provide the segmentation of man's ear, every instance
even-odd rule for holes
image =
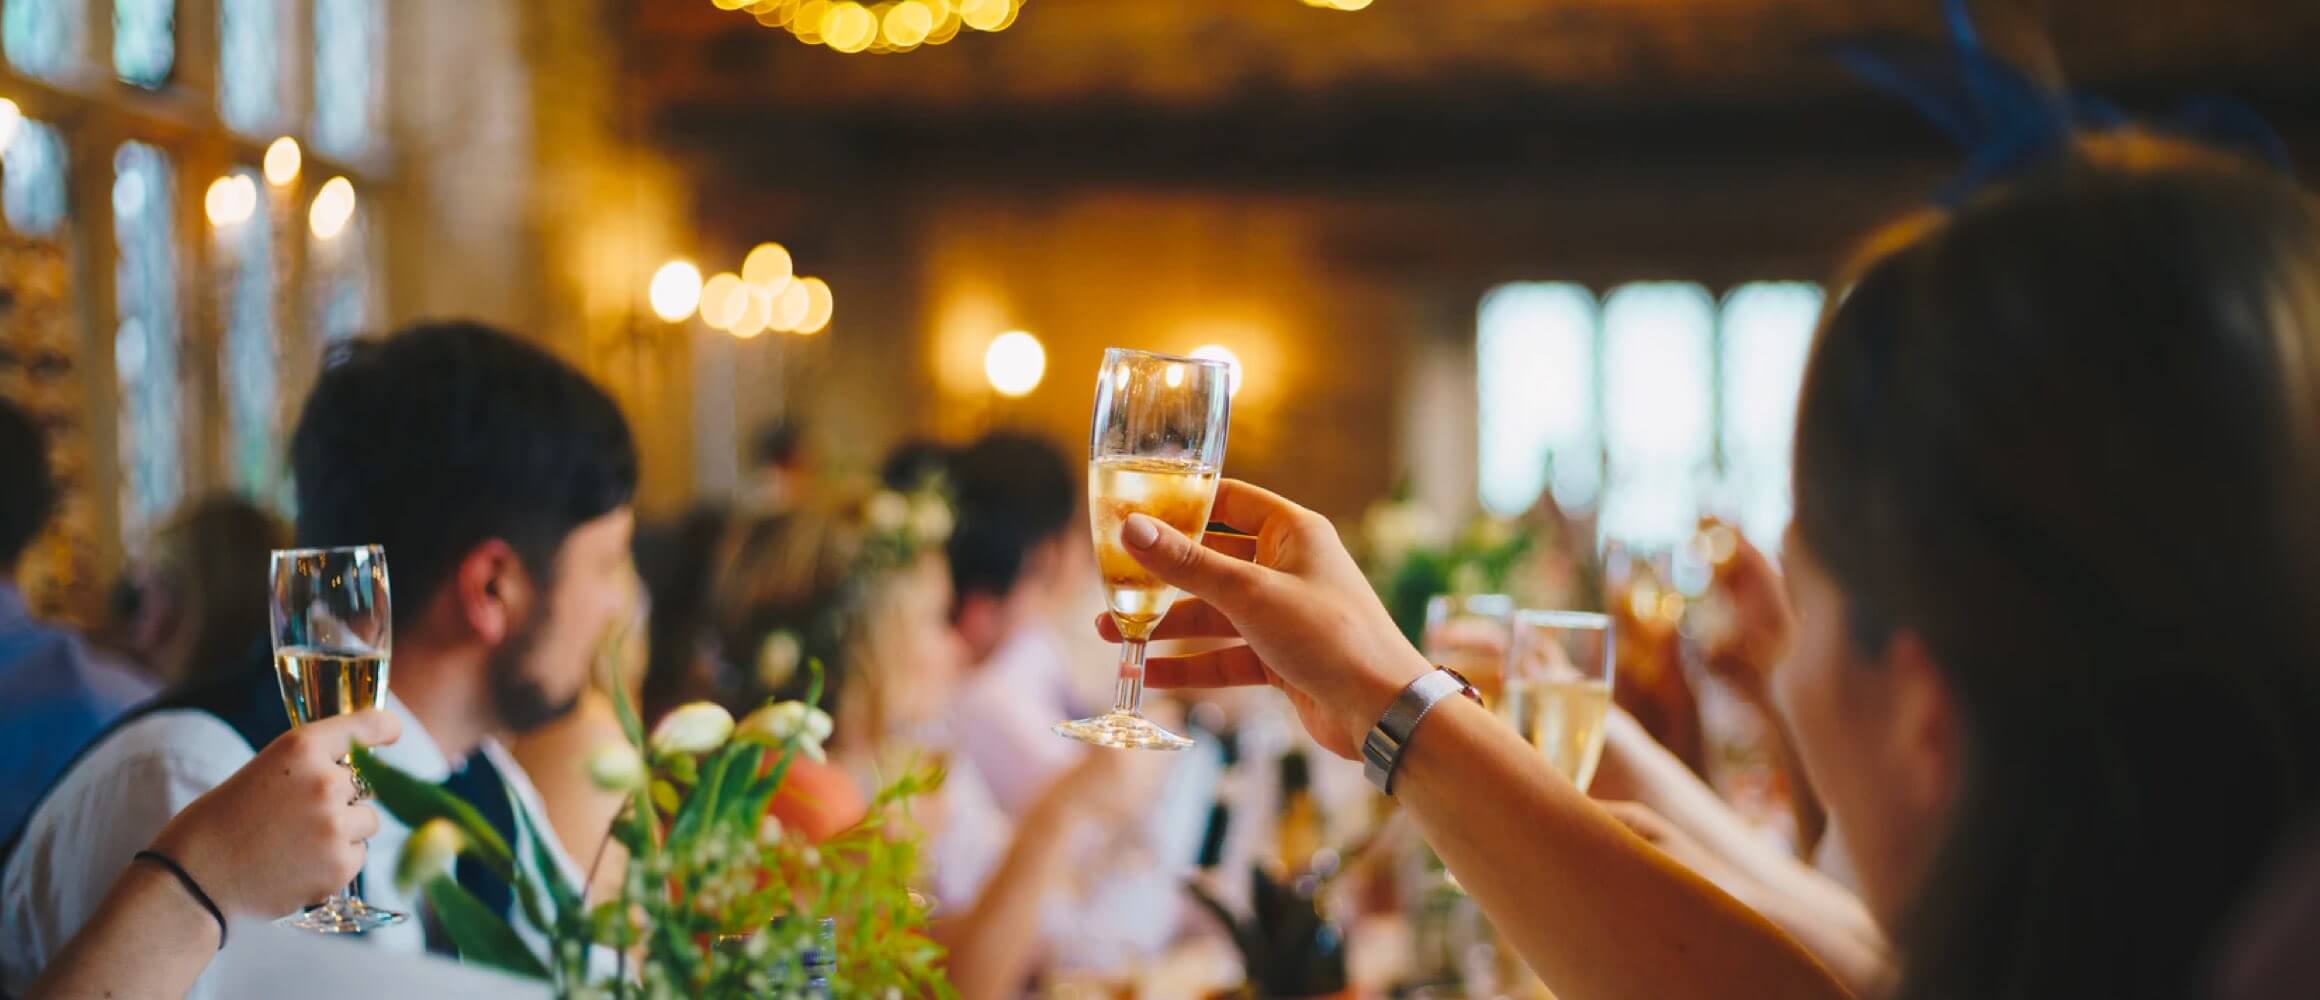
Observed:
[[[463,626],[476,638],[493,646],[505,640],[519,622],[526,620],[535,597],[529,576],[513,549],[505,541],[494,537],[471,548],[457,564],[451,582],[451,598]]]

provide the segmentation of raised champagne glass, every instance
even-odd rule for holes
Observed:
[[[294,726],[384,705],[391,657],[391,613],[387,561],[380,545],[276,551],[271,556],[271,616],[274,663],[285,708]],[[357,934],[403,922],[406,915],[366,904],[361,898],[358,881],[306,912],[283,919],[283,924],[318,933]],[[369,790],[356,775],[349,788],[356,797],[368,797]]]
[[[1614,629],[1609,616],[1585,612],[1526,610],[1515,613],[1505,668],[1505,695],[1497,710],[1541,754],[1550,767],[1582,791],[1588,787],[1604,746],[1606,717],[1611,705],[1614,662]]]
[[[1198,542],[1207,527],[1223,462],[1229,418],[1230,370],[1224,362],[1114,348],[1107,351],[1098,379],[1091,440],[1088,486],[1095,550],[1111,613],[1123,639],[1113,708],[1104,715],[1057,724],[1057,733],[1095,745],[1119,748],[1181,750],[1193,744],[1140,715],[1147,643],[1178,593],[1151,574],[1121,545],[1122,524],[1131,513],[1142,513],[1172,527]]]

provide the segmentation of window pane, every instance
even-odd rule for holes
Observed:
[[[1569,507],[1591,504],[1599,486],[1600,448],[1594,382],[1595,299],[1584,287],[1567,283],[1525,283],[1503,286],[1486,296],[1480,308],[1477,341],[1480,499],[1487,510],[1506,516],[1531,507],[1551,479],[1557,501]]]
[[[220,31],[220,114],[230,128],[249,134],[260,135],[276,131],[281,107],[283,0],[221,0],[219,9]]]
[[[1729,497],[1744,533],[1761,548],[1775,545],[1790,516],[1790,456],[1799,383],[1824,296],[1819,285],[1798,282],[1766,282],[1742,286],[1728,295],[1722,316],[1723,442]]]
[[[228,458],[234,484],[249,497],[263,502],[277,492],[280,482],[280,446],[278,365],[281,352],[275,324],[273,238],[268,215],[262,208],[258,214],[224,234],[221,262],[226,274],[226,318],[221,377],[226,390]],[[240,171],[259,191],[266,190],[255,171]]]
[[[314,0],[314,144],[323,151],[346,157],[360,156],[370,148],[376,113],[381,49],[380,13],[376,0]]]
[[[158,88],[168,81],[174,61],[174,0],[115,0],[113,60],[115,71],[122,80],[145,88]]]
[[[354,213],[342,230],[329,239],[316,239],[312,252],[315,322],[326,357],[329,346],[361,334],[369,324],[370,294],[370,265],[364,208],[358,197]]]
[[[115,159],[116,176],[112,194],[119,257],[116,277],[119,323],[114,347],[119,393],[118,426],[123,537],[133,542],[180,499],[182,484],[179,456],[182,450],[179,360],[178,274],[173,233],[173,178],[165,153],[151,146],[131,142],[120,147]]]
[[[15,69],[31,76],[54,80],[66,76],[77,63],[84,37],[83,0],[0,0],[0,48]]]
[[[1690,535],[1701,508],[1702,490],[1713,470],[1713,300],[1701,286],[1687,283],[1649,283],[1624,286],[1608,297],[1603,310],[1604,418],[1607,483],[1600,512],[1603,536],[1647,548],[1678,545]]]
[[[0,159],[0,207],[4,207],[7,225],[17,233],[30,236],[56,235],[67,211],[67,152],[61,133],[51,126],[25,118]]]

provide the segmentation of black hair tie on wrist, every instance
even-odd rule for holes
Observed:
[[[152,862],[169,872],[183,887],[213,918],[218,926],[220,951],[226,945],[227,921],[221,910],[192,876],[178,862],[164,854],[148,849],[134,853],[132,860]]]

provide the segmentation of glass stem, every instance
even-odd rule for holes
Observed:
[[[1145,682],[1146,642],[1142,640],[1129,640],[1122,642],[1113,714],[1140,717],[1140,704]]]

